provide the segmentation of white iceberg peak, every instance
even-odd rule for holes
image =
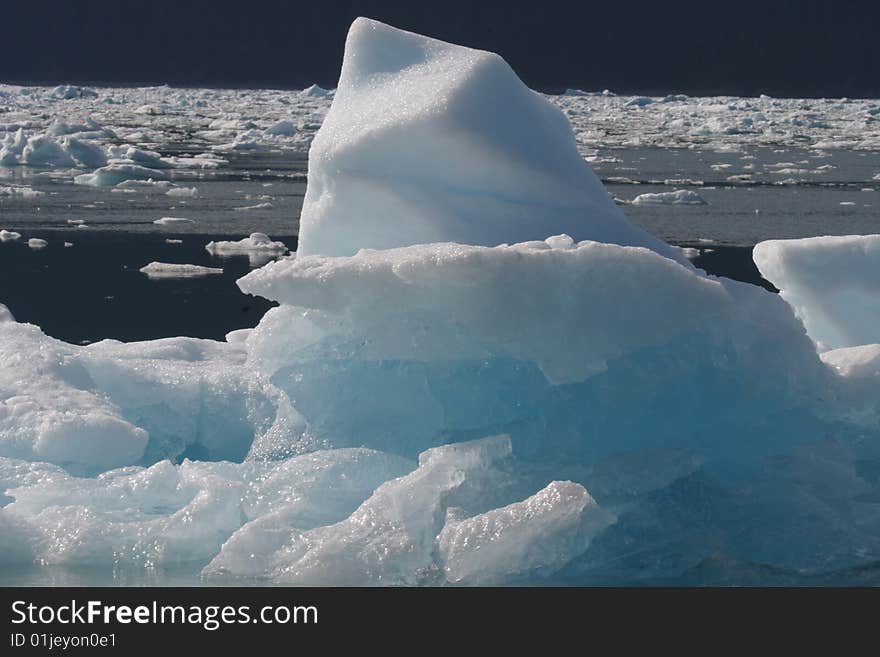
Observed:
[[[527,88],[500,56],[403,31],[370,19],[358,18],[349,31],[339,84],[331,107],[311,147],[308,188],[301,217],[299,250],[301,254],[352,255],[362,248],[390,248],[422,243],[449,242],[490,246],[540,239],[564,232],[574,238],[648,247],[676,260],[680,258],[668,246],[628,222],[578,152],[571,126],[561,111],[541,95]]]

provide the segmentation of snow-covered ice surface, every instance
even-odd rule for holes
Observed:
[[[309,184],[301,216],[298,254],[353,255],[361,248],[385,248],[446,241],[486,245],[542,239],[550,234],[566,233],[576,238],[643,246],[669,254],[668,246],[631,224],[616,206],[576,149],[569,123],[557,107],[526,87],[501,57],[404,32],[378,23],[356,22],[347,36],[346,52],[334,101],[312,145],[309,158]]]
[[[755,247],[754,258],[763,276],[775,284],[782,296],[795,310],[812,338],[826,348],[852,347],[865,344],[880,343],[880,235],[861,236],[830,236],[791,240],[775,240],[762,242]]]
[[[874,238],[763,244],[757,250],[758,265],[784,294],[705,274],[687,262],[691,252],[666,246],[629,222],[577,153],[601,170],[621,147],[644,168],[611,183],[618,198],[690,189],[708,204],[629,203],[627,211],[705,213],[724,206],[724,194],[760,195],[760,190],[816,190],[811,180],[845,168],[860,187],[824,188],[839,212],[858,213],[835,196],[875,184],[867,155],[878,145],[873,101],[651,98],[573,92],[547,99],[525,89],[502,59],[357,19],[349,35],[339,90],[291,92],[7,88],[3,162],[12,186],[46,191],[41,206],[69,193],[95,206],[136,201],[143,231],[162,231],[155,217],[192,217],[182,230],[205,231],[221,196],[230,215],[292,212],[275,191],[282,178],[222,180],[224,170],[315,142],[298,250],[240,278],[242,290],[279,302],[253,329],[236,330],[222,342],[181,337],[129,343],[106,340],[80,347],[56,340],[0,309],[0,575],[14,582],[177,582],[376,585],[727,583],[877,583],[880,570],[880,348],[876,339]],[[654,179],[647,149],[672,149],[691,164]],[[273,241],[253,234],[241,242],[214,239],[212,250],[254,250]],[[27,238],[24,204],[3,224]],[[37,200],[12,192],[0,197],[3,210]],[[284,236],[270,220],[250,231]],[[64,103],[63,123],[46,109]],[[766,216],[746,202],[752,222]]]

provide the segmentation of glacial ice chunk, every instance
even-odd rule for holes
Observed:
[[[286,392],[309,427],[307,432],[335,447],[363,445],[411,457],[435,443],[438,435],[448,442],[501,431],[511,434],[519,451],[536,459],[560,459],[562,454],[587,462],[611,451],[652,447],[697,447],[719,458],[757,459],[760,452],[782,449],[786,431],[751,452],[718,427],[723,415],[735,426],[793,406],[807,410],[830,376],[788,305],[777,296],[746,284],[706,276],[644,248],[575,241],[564,235],[545,240],[494,248],[456,244],[419,245],[379,251],[363,250],[351,257],[299,256],[278,261],[239,279],[241,290],[281,302],[247,338],[248,362]],[[693,416],[684,431],[671,407]],[[643,405],[630,403],[640,393],[655,401]],[[761,381],[745,387],[743,377]],[[712,447],[704,439],[711,425]],[[746,419],[736,408],[750,408]]]
[[[623,103],[623,107],[627,108],[631,108],[636,107],[638,108],[647,106],[654,103],[654,99],[647,97],[635,97]]]
[[[825,348],[840,348],[880,342],[880,235],[819,237],[791,240],[772,240],[759,243],[754,249],[753,258],[762,275],[780,289],[780,295],[791,305],[813,339]]]
[[[880,341],[818,352],[785,299],[753,286],[703,274],[681,255],[625,223],[577,154],[565,118],[520,83],[499,58],[360,20],[352,28],[338,98],[312,154],[306,232],[312,230],[310,253],[279,261],[242,279],[241,289],[280,301],[255,328],[231,332],[225,342],[177,338],[127,344],[108,340],[84,347],[63,343],[0,313],[0,562],[157,569],[184,565],[186,574],[302,584],[589,584],[700,580],[700,568],[718,555],[791,577],[868,577],[880,556],[880,446]],[[131,101],[163,119],[147,129],[115,127],[127,143],[159,143],[165,126],[177,129],[181,107],[206,107],[206,140],[241,151],[292,143],[316,127],[328,100],[296,94],[309,115],[292,108],[257,119],[263,127],[282,117],[298,116],[298,135],[268,138],[252,119],[224,107],[235,92],[201,92],[201,97],[161,88],[120,91],[108,115]],[[828,295],[842,305],[829,314],[859,342],[871,337],[874,269],[866,248],[847,259],[823,255],[845,285],[835,297],[806,261],[796,268],[809,311]],[[659,139],[677,139],[711,114],[730,116],[734,104],[749,106],[751,124],[776,122],[794,105],[768,100],[705,105],[695,98],[607,116],[648,122]],[[171,187],[148,182],[171,166],[216,162],[213,158],[168,158],[124,143],[90,181],[102,183],[133,174],[139,189]],[[628,98],[556,97],[577,122],[602,107],[620,108]],[[0,159],[17,163],[30,137],[10,122]],[[746,120],[705,120],[716,139],[742,133]],[[846,131],[865,121],[865,105],[856,105]],[[90,141],[72,122],[56,130]],[[28,89],[21,98],[42,101],[48,92]],[[222,117],[204,104],[223,104]]]
[[[15,323],[8,317],[0,324],[0,455],[56,463],[78,472],[95,472],[136,462],[142,455],[148,439],[148,433],[124,419],[118,409],[103,396],[89,389],[88,378],[81,365],[67,356],[64,344],[45,338],[35,326]]]
[[[47,135],[37,135],[29,139],[22,152],[22,162],[32,166],[45,166],[68,167],[75,166],[76,162],[57,140]]]
[[[435,577],[434,553],[436,537],[442,531],[448,507],[472,504],[491,490],[494,480],[492,476],[493,465],[510,455],[510,437],[496,436],[466,443],[437,447],[420,455],[418,468],[409,474],[382,484],[355,512],[341,522],[300,533],[273,556],[272,578],[279,583],[307,585],[335,584],[368,586],[385,585],[413,585]]]
[[[637,205],[661,204],[688,205],[705,205],[706,202],[701,195],[691,190],[677,190],[672,192],[654,193],[647,193],[639,195],[632,200],[632,204]]]
[[[601,532],[614,518],[600,508],[583,486],[570,482],[555,481],[528,499],[461,520],[448,519],[438,538],[439,551],[447,580],[455,584],[486,585],[514,582],[519,577],[553,573],[585,550],[593,536]]]
[[[220,552],[204,570],[202,574],[209,577],[224,576],[267,577],[271,571],[273,555],[301,532],[321,526],[334,524],[345,519],[384,482],[411,472],[416,464],[408,459],[363,448],[313,451],[282,461],[249,483],[243,502],[243,512],[249,520],[224,543]]]
[[[107,165],[107,157],[103,148],[96,144],[70,136],[63,138],[62,144],[64,148],[79,165],[89,168],[98,168]]]
[[[99,95],[97,92],[91,89],[74,85],[59,85],[53,89],[51,93],[55,98],[67,100],[84,98],[83,99],[95,98]]]
[[[77,184],[98,187],[111,187],[121,182],[129,180],[166,180],[168,176],[165,172],[135,164],[121,163],[112,163],[97,169],[91,173],[80,174],[74,178],[74,183]]]
[[[93,474],[136,463],[151,464],[158,460],[190,454],[209,459],[243,460],[257,437],[269,441],[278,413],[277,392],[255,372],[242,372],[243,355],[241,346],[187,338],[178,338],[125,344],[107,340],[83,347],[63,343],[43,335],[36,326],[7,321],[0,322],[0,457],[52,462],[76,474]],[[290,444],[296,441],[295,426],[274,442]]]
[[[272,241],[266,234],[257,232],[250,235],[250,236],[237,241],[221,241],[217,242],[213,241],[208,243],[205,248],[212,254],[237,254],[246,253],[254,251],[263,251],[275,254],[282,254],[287,251],[287,247],[280,241]]]
[[[316,84],[313,84],[308,87],[300,91],[299,95],[305,97],[322,98],[334,95],[334,90],[325,89]]]
[[[253,267],[267,263],[275,257],[287,253],[287,247],[283,242],[271,240],[266,234],[257,232],[247,237],[237,241],[211,241],[205,247],[207,251],[213,255],[220,256],[247,255]]]
[[[145,274],[150,278],[154,279],[177,278],[195,278],[219,274],[223,274],[223,269],[190,264],[164,263],[154,261],[143,267],[139,271]]]
[[[274,136],[291,136],[297,133],[296,127],[290,120],[279,120],[264,130],[267,135]]]
[[[0,186],[0,196],[14,196],[26,199],[33,199],[38,198],[44,195],[44,192],[32,188],[27,186],[16,185],[14,186]]]
[[[339,84],[332,105],[310,148],[309,182],[301,216],[299,254],[352,255],[362,248],[389,248],[437,241],[491,246],[540,239],[563,232],[575,238],[647,247],[677,260],[681,257],[660,241],[630,224],[580,155],[568,120],[550,101],[525,86],[500,56],[401,31],[373,20],[358,18],[350,27]]]
[[[166,195],[173,198],[196,198],[200,195],[196,187],[187,188],[189,187],[176,187],[169,189],[166,193]]]
[[[108,566],[135,566],[147,569],[193,563],[198,567],[209,560],[228,536],[240,525],[243,484],[234,477],[225,476],[222,468],[188,462],[176,467],[166,460],[147,468],[128,468],[109,472],[96,478],[79,478],[61,473],[29,485],[8,490],[15,501],[3,509],[11,518],[24,520],[40,562],[46,564]]]
[[[369,336],[367,353],[382,354],[382,358],[426,361],[504,355],[535,362],[553,383],[576,382],[604,369],[607,361],[626,350],[666,340],[700,317],[710,317],[729,302],[726,291],[718,281],[695,275],[691,270],[645,249],[584,241],[576,244],[565,234],[540,241],[491,248],[456,244],[417,245],[382,251],[364,250],[349,258],[308,256],[282,260],[250,273],[237,283],[244,292],[259,295],[289,305],[348,315],[357,331]],[[636,280],[655,280],[653,291],[639,295]],[[663,311],[673,299],[682,304],[676,313]],[[626,270],[634,277],[628,280],[619,274]],[[395,302],[385,304],[377,295]]]
[[[195,222],[192,219],[180,217],[163,217],[153,221],[154,224],[164,226],[169,226],[185,224],[191,224]]]

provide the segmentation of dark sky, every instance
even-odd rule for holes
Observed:
[[[439,38],[500,53],[530,86],[550,92],[570,87],[648,93],[718,93],[789,96],[880,96],[880,2],[755,0],[735,1],[618,0],[567,2],[544,0],[496,2],[424,1],[241,0],[233,3],[178,0],[62,0],[1,0],[0,5],[2,32],[0,80],[10,82],[77,82],[133,84],[300,87],[316,82],[324,86],[335,86],[347,27],[355,16],[364,15]]]

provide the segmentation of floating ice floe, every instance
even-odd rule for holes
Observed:
[[[195,156],[163,157],[161,161],[170,167],[177,169],[195,169],[199,170],[216,169],[226,164],[226,160],[213,154],[202,154]]]
[[[75,166],[76,162],[70,154],[66,152],[59,142],[49,136],[36,136],[30,138],[22,151],[21,158],[22,162],[32,166],[49,166],[70,167]]]
[[[64,169],[70,166],[88,170],[101,166],[103,158],[160,169],[214,169],[227,164],[216,152],[264,152],[286,150],[306,152],[333,99],[334,92],[315,87],[295,93],[272,90],[177,90],[162,86],[133,89],[103,89],[97,97],[87,92],[60,103],[51,87],[8,87],[4,100],[9,120],[0,124],[0,166],[32,166],[22,160],[22,152],[29,139],[45,140],[51,153],[34,153],[34,166]],[[573,127],[583,156],[596,147],[615,148],[635,145],[737,152],[743,147],[853,149],[867,152],[880,148],[880,125],[876,100],[805,99],[668,96],[662,99],[570,90],[563,94],[546,97],[563,111]],[[205,152],[195,155],[162,156],[155,150],[161,145],[176,147],[183,132]],[[796,166],[798,180],[815,175],[819,171]],[[92,145],[85,152],[65,142],[65,137]],[[65,94],[81,92],[65,87]],[[198,116],[188,110],[198,107]]]
[[[238,211],[249,211],[256,210],[269,209],[274,207],[272,203],[268,201],[246,206],[235,207],[231,209]]]
[[[46,240],[39,238],[30,238],[27,242],[28,247],[35,250],[44,248],[49,244]]]
[[[52,95],[57,98],[67,100],[72,99],[91,98],[95,98],[98,96],[97,92],[89,88],[72,85],[59,85],[52,90]]]
[[[17,186],[0,186],[0,196],[4,196],[17,197],[25,199],[32,199],[40,197],[44,195],[44,192],[25,186],[15,185]]]
[[[147,151],[130,145],[108,146],[108,155],[112,163],[127,164],[133,164],[152,169],[163,169],[170,168],[170,164],[164,161],[160,154],[152,151]]]
[[[62,143],[64,149],[75,160],[78,165],[89,168],[98,168],[107,165],[107,157],[105,152],[99,145],[70,136],[63,138]]]
[[[850,347],[880,342],[880,235],[863,236],[834,236],[789,240],[773,240],[760,243],[754,248],[754,259],[762,275],[780,289],[780,294],[795,310],[813,339],[828,348]]]
[[[114,163],[97,169],[91,173],[77,175],[74,179],[75,184],[99,187],[111,187],[125,181],[136,180],[146,181],[155,180],[167,181],[167,174],[161,171],[134,164]]]
[[[170,192],[173,184],[167,180],[156,180],[149,178],[147,179],[126,179],[116,184],[113,190],[142,190],[147,191],[156,189],[161,190],[168,189]]]
[[[26,136],[22,128],[12,139],[8,135],[2,143],[2,150],[0,150],[0,166],[26,165],[36,167],[76,167],[93,168],[103,166],[107,161],[103,148],[99,145],[85,139],[72,136],[57,137],[50,128],[46,133]]]
[[[199,195],[198,189],[194,187],[189,188],[185,187],[176,187],[169,189],[166,193],[166,195],[174,198],[197,198]]]
[[[279,241],[273,241],[266,234],[256,232],[247,237],[237,241],[211,241],[205,247],[207,251],[213,255],[222,256],[247,255],[254,266],[264,264],[277,256],[285,254],[288,250],[285,244]]]
[[[526,89],[500,58],[358,19],[350,30],[339,88],[313,149],[299,253],[252,272],[238,282],[241,290],[279,302],[255,328],[232,332],[224,342],[178,338],[126,344],[106,340],[83,348],[54,340],[30,324],[0,322],[0,562],[95,568],[181,569],[218,583],[239,577],[263,583],[373,585],[657,583],[741,579],[773,571],[795,582],[867,578],[880,556],[880,484],[872,473],[880,450],[880,355],[869,289],[877,287],[872,238],[813,245],[758,245],[755,261],[783,295],[697,271],[681,252],[631,226],[579,155],[569,124],[544,98]],[[658,106],[727,117],[727,104],[684,110],[698,100],[648,104],[637,113],[649,121]],[[820,357],[795,310],[818,341],[833,327],[842,338]],[[743,103],[771,114],[785,102],[753,98]],[[167,90],[153,92],[170,110],[177,106]],[[826,303],[833,285],[840,285],[839,306]],[[597,100],[615,107],[625,101],[607,95]],[[559,97],[557,102],[586,102],[587,96]]]
[[[646,97],[635,97],[623,103],[623,107],[629,108],[636,107],[644,107],[654,103],[653,99]]]
[[[151,278],[193,278],[219,274],[223,274],[223,269],[190,264],[179,264],[156,262],[152,262],[138,270]]]
[[[672,192],[652,193],[641,194],[632,200],[632,204],[637,205],[661,204],[688,205],[702,205],[706,204],[705,199],[697,193],[691,190],[677,190]]]
[[[194,220],[188,218],[178,217],[163,217],[153,221],[153,224],[164,226],[168,226],[190,224],[194,223]]]
[[[290,120],[281,120],[266,128],[264,132],[269,135],[276,136],[290,136],[296,134],[297,130],[296,126]]]
[[[701,250],[696,248],[688,247],[682,247],[681,250],[682,254],[689,260],[693,260],[701,255]]]
[[[0,242],[15,241],[21,238],[21,234],[17,232],[4,229],[0,231]]]

